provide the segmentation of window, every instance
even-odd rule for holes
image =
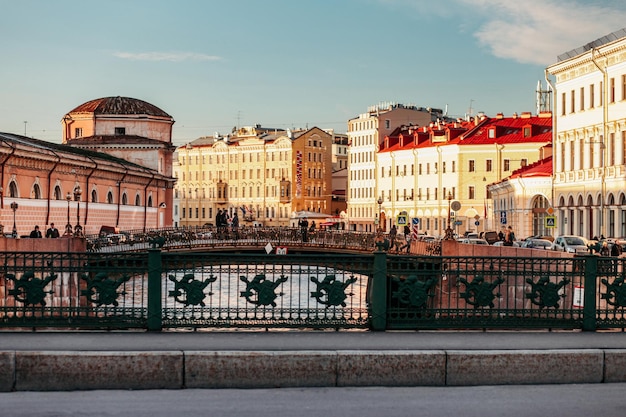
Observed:
[[[137,194],[135,198],[135,206],[140,206],[141,204],[140,196]]]
[[[97,194],[96,190],[92,190],[91,195],[91,202],[93,203],[97,203]]]
[[[109,191],[107,195],[107,203],[112,204],[113,204],[113,195],[111,191]]]
[[[487,172],[491,172],[492,170],[492,161],[493,160],[489,159],[485,161],[486,163],[485,169]]]
[[[125,127],[115,127],[114,130],[114,134],[117,135],[124,135],[126,134]]]
[[[600,91],[599,105],[601,106],[603,105],[604,97],[604,88],[602,80],[599,84],[599,93]]]
[[[122,196],[122,200],[121,204],[124,205],[128,205],[128,198],[126,193],[125,192]]]
[[[622,75],[621,78],[621,83],[622,95],[621,93],[622,98],[620,99],[625,100],[626,100],[626,75]]]
[[[442,162],[442,172],[445,173],[446,173],[446,162],[444,162],[446,161]]]
[[[83,133],[82,135],[82,128],[75,128],[75,138],[78,138],[82,137]]]
[[[531,137],[531,128],[527,126],[523,128],[523,136],[524,138],[528,138]]]
[[[615,101],[615,78],[610,78],[609,83],[609,101],[610,103],[614,103]]]
[[[469,164],[468,171],[471,172],[475,172],[475,161],[473,160],[468,160]]]
[[[564,116],[565,116],[566,112],[566,94],[564,93],[562,93],[561,98],[561,115]]]
[[[570,113],[574,113],[575,111],[575,91],[573,90],[571,90],[570,101]]]
[[[594,108],[595,104],[595,85],[593,84],[592,83],[589,87],[590,98],[589,102],[589,106],[590,108]]]
[[[580,106],[579,104],[580,111],[583,111],[584,109],[584,94],[585,92],[584,87],[581,87],[580,90]]]
[[[569,170],[574,170],[575,168],[575,143],[574,141],[570,141],[570,163],[569,161],[570,165]]]
[[[468,198],[471,199],[475,199],[475,187],[473,186],[469,186],[468,189]]]
[[[520,166],[522,167],[526,167],[527,165],[527,160],[526,158],[522,158],[520,162]]]
[[[18,198],[18,190],[15,181],[11,181],[11,182],[9,185],[9,195],[7,195],[11,198]]]
[[[509,171],[510,169],[510,160],[508,159],[504,159],[503,163],[503,167],[504,171]]]
[[[455,173],[456,171],[456,161],[452,161],[452,173]]]
[[[488,138],[491,139],[495,138],[495,128],[490,128],[488,131]]]
[[[41,199],[41,192],[40,188],[38,184],[35,184],[33,187],[33,198],[36,199]]]
[[[385,121],[385,129],[390,129],[390,120],[388,119],[386,120]]]

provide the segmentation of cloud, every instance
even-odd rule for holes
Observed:
[[[568,0],[525,0],[520,2],[507,0],[458,0],[479,14],[479,18],[484,20],[474,33],[475,38],[495,56],[506,59],[511,59],[519,62],[546,66],[556,62],[558,55],[581,46],[626,26],[626,4],[619,2],[603,1],[601,5],[596,2]]]
[[[445,20],[448,25],[453,20],[457,21],[459,33],[468,33],[476,39],[478,43],[496,57],[513,60],[522,63],[546,66],[556,62],[558,55],[579,47],[620,29],[626,27],[626,3],[622,0],[451,0],[444,2],[428,2],[421,0],[377,0],[388,7],[411,7],[422,16],[434,17]]]
[[[115,52],[113,55],[119,58],[137,61],[167,61],[171,62],[194,61],[217,61],[223,59],[220,57],[197,53],[185,52],[143,52],[139,53],[123,52]]]

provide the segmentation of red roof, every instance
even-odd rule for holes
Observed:
[[[533,116],[529,113],[522,113],[522,116],[503,117],[499,115],[495,118],[484,117],[479,121],[466,121],[460,120],[453,123],[432,123],[428,126],[403,126],[397,129],[382,142],[380,153],[417,148],[426,148],[451,144],[462,145],[506,144],[521,143],[552,143],[552,118],[550,113]]]
[[[548,157],[534,163],[518,169],[514,171],[509,178],[534,177],[551,177],[553,173],[553,162],[552,155]]]

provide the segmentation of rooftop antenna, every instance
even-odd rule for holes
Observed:
[[[549,112],[551,108],[551,92],[549,84],[546,85],[545,91],[542,86],[541,80],[539,80],[537,84],[536,97],[536,106],[537,114],[544,112]]]
[[[473,107],[472,107],[474,100],[472,99],[470,99],[470,103],[468,113],[470,117],[472,116],[473,112]]]

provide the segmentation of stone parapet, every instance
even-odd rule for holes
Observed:
[[[385,350],[363,351],[344,350],[286,351],[151,351],[147,352],[109,351],[10,351],[0,352],[0,391],[64,391],[108,389],[254,388],[364,386],[458,386],[483,385],[604,383],[626,382],[626,349],[561,349],[557,350],[493,350],[481,351],[459,350]]]

